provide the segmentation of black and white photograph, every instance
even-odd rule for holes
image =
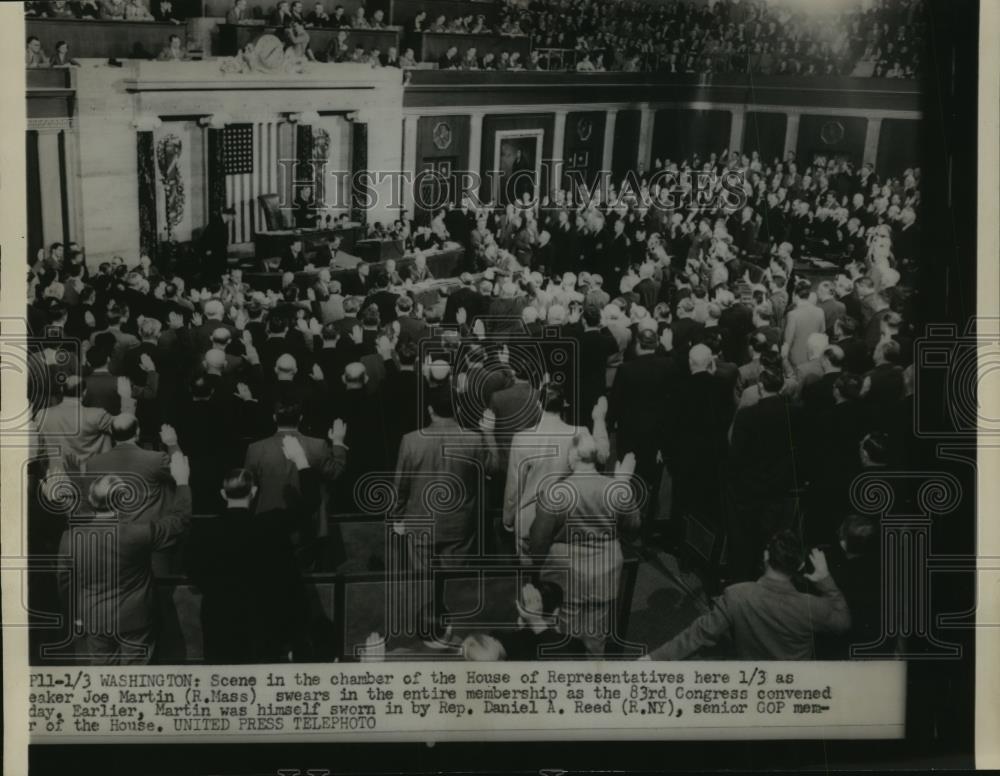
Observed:
[[[974,768],[992,744],[983,706],[995,692],[998,544],[988,519],[996,360],[996,64],[980,46],[997,10],[970,0],[37,0],[0,7],[10,46],[25,45],[24,82],[12,85],[4,161],[3,372],[4,645],[6,686],[17,675],[28,774],[60,772],[102,752],[114,773],[387,773],[414,768],[409,752],[424,750],[428,772],[632,772],[646,769]],[[285,761],[270,747],[282,741],[326,747]],[[207,754],[216,745],[239,746],[246,762]],[[618,760],[609,742],[636,743]]]

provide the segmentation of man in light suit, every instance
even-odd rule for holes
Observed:
[[[81,401],[84,391],[84,383],[77,375],[69,375],[62,385],[62,399],[60,403],[40,410],[35,416],[40,446],[52,446],[59,449],[59,454],[67,468],[74,469],[91,457],[112,448],[110,432],[113,416],[100,407],[85,407]]]
[[[136,522],[115,511],[115,503],[128,499],[115,492],[131,489],[129,483],[120,476],[109,474],[97,478],[90,486],[87,500],[92,513],[72,517],[60,543],[60,556],[68,562],[60,581],[70,605],[69,617],[75,628],[77,661],[98,665],[149,664],[156,646],[156,596],[152,562],[154,553],[172,546],[184,535],[189,525],[191,506],[188,482],[190,467],[185,457],[178,451],[171,457],[169,474],[177,485],[177,495],[167,515],[145,522]],[[115,541],[107,541],[112,531]]]
[[[455,421],[451,392],[439,391],[431,394],[428,409],[431,420],[426,428],[408,433],[402,438],[396,470],[395,483],[397,506],[394,513],[399,522],[397,533],[405,533],[409,520],[430,518],[434,521],[433,546],[423,532],[414,536],[410,559],[413,569],[419,574],[427,575],[432,556],[475,556],[481,516],[480,498],[484,476],[496,471],[497,454],[493,433],[493,417],[485,411],[478,431],[465,430]],[[443,485],[448,489],[443,499],[430,494]],[[428,502],[434,503],[437,508],[430,514]]]
[[[515,533],[516,550],[524,562],[528,562],[530,530],[535,519],[540,486],[570,475],[569,452],[576,435],[586,432],[586,428],[570,425],[562,419],[568,407],[564,393],[559,386],[545,385],[541,393],[542,416],[536,427],[515,434],[511,443],[503,506],[503,525],[506,530]],[[600,466],[606,462],[609,452],[609,442],[604,420],[608,400],[601,397],[593,410],[594,437],[598,444],[597,459]]]

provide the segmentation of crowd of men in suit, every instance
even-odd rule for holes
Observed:
[[[848,486],[859,473],[905,463],[913,380],[911,292],[918,265],[919,169],[888,179],[838,160],[815,159],[800,172],[793,158],[772,162],[736,153],[658,165],[657,172],[602,192],[559,191],[535,208],[452,206],[414,233],[424,248],[441,240],[465,246],[465,270],[449,285],[434,281],[423,262],[361,265],[348,277],[332,274],[321,251],[304,273],[285,273],[280,292],[253,289],[236,268],[221,274],[117,259],[90,268],[80,244],[53,244],[29,261],[30,402],[39,455],[31,470],[33,542],[39,553],[61,547],[72,566],[63,603],[78,628],[79,653],[100,662],[149,661],[156,643],[153,555],[182,544],[185,570],[202,591],[206,659],[221,662],[310,659],[323,651],[305,626],[302,573],[334,568],[337,519],[356,512],[384,513],[407,545],[406,572],[424,580],[438,557],[474,565],[484,552],[503,554],[533,575],[517,599],[517,623],[504,633],[454,637],[438,605],[422,615],[425,631],[415,647],[370,639],[371,656],[523,657],[542,644],[549,656],[601,656],[611,638],[624,547],[684,554],[696,530],[717,540],[702,570],[710,593],[723,592],[712,612],[651,654],[672,659],[714,650],[749,658],[848,657],[850,645],[876,638],[879,600],[878,523],[851,511]],[[74,533],[105,530],[108,520],[123,527],[110,559],[88,557]],[[740,201],[725,198],[722,183],[698,193],[684,173],[741,174]],[[74,511],[64,509],[66,481],[80,485]],[[117,633],[98,632],[114,611]],[[204,527],[192,535],[192,513]]]

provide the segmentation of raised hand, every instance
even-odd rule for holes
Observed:
[[[829,571],[824,552],[817,548],[813,548],[810,553],[810,559],[814,569],[812,573],[803,575],[812,582],[818,582],[829,577]]]
[[[254,398],[250,389],[246,383],[241,382],[236,385],[237,390],[234,395],[243,401],[254,401]]]
[[[490,434],[494,433],[496,422],[495,414],[489,409],[485,409],[480,420],[479,425],[480,430],[485,434]]]
[[[460,325],[466,324],[468,317],[467,311],[464,307],[460,307],[456,312],[456,322]]]
[[[149,373],[154,372],[156,368],[154,363],[148,354],[143,353],[140,357],[139,364],[140,367],[144,372]]]
[[[365,644],[359,651],[359,658],[360,662],[385,662],[385,638],[376,632],[372,632],[366,639]]]
[[[347,425],[342,419],[338,418],[334,420],[328,436],[334,446],[343,446],[347,431]]]
[[[124,400],[132,399],[132,386],[129,377],[121,376],[118,377],[116,386],[119,397]]]
[[[615,477],[630,478],[634,473],[636,465],[636,459],[634,453],[629,452],[625,455],[622,460],[616,463],[615,468]]]
[[[176,447],[178,444],[178,437],[175,428],[168,424],[163,424],[161,427],[159,436],[161,441],[166,448]]]
[[[608,402],[606,396],[600,396],[592,409],[591,416],[594,421],[597,422],[603,421],[606,417],[608,406]]]

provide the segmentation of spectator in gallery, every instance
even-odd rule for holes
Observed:
[[[97,19],[101,18],[101,9],[97,0],[75,0],[69,4],[73,10],[74,15],[78,18],[83,19]]]
[[[114,474],[101,476],[90,485],[86,500],[87,519],[70,522],[71,527],[61,536],[59,556],[69,562],[61,578],[65,595],[71,598],[71,615],[81,632],[76,647],[81,662],[105,665],[150,664],[156,645],[156,596],[153,568],[154,553],[173,547],[187,531],[191,519],[190,467],[186,458],[177,450],[170,458],[170,475],[176,488],[175,497],[166,515],[147,522],[130,521],[115,505],[129,498],[120,494],[130,490],[129,482]],[[115,540],[106,554],[91,552],[89,547],[105,543],[109,524],[115,524]],[[116,623],[113,635],[107,633],[107,622]],[[115,573],[108,574],[105,568],[109,562],[114,563]]]
[[[172,0],[160,0],[159,6],[154,13],[155,20],[161,22],[179,24],[184,21],[184,15],[174,8]]]
[[[403,53],[399,61],[399,66],[402,68],[414,68],[417,64],[415,57],[415,53],[413,48],[406,48]]]
[[[384,21],[384,11],[381,9],[376,9],[373,14],[369,26],[373,29],[384,29],[386,25]]]
[[[351,27],[355,29],[366,29],[370,27],[370,25],[365,15],[365,11],[363,6],[359,6],[351,18]]]
[[[49,5],[47,13],[48,18],[61,19],[68,19],[75,18],[76,15],[70,3],[65,0],[54,0]]]
[[[144,5],[143,0],[127,0],[127,4],[125,8],[124,18],[128,21],[154,21],[154,18],[147,7]]]
[[[468,70],[475,70],[479,69],[479,64],[476,47],[469,47],[466,51],[462,61],[462,68]]]
[[[30,36],[27,40],[26,47],[25,63],[26,67],[31,68],[43,67],[48,66],[49,60],[42,48],[42,44],[38,37],[34,36]]]
[[[270,22],[273,26],[280,27],[285,27],[290,26],[292,19],[289,0],[279,0],[271,16]]]
[[[353,52],[350,57],[350,62],[354,63],[363,64],[367,63],[367,58],[364,47],[361,43],[357,43],[354,48]]]
[[[388,49],[386,54],[381,57],[380,64],[385,67],[394,67],[398,68],[401,67],[399,54],[397,48],[391,45]]]
[[[461,63],[458,56],[458,50],[457,46],[450,46],[446,51],[438,60],[438,68],[442,70],[451,69],[458,69]]]
[[[347,62],[350,59],[351,51],[347,42],[348,32],[346,29],[340,29],[335,39],[331,40],[329,48],[327,52],[327,61],[337,63]]]
[[[169,36],[167,44],[157,57],[158,61],[186,61],[190,59],[187,49],[179,35],[174,34]]]
[[[290,7],[291,24],[297,23],[305,26],[306,18],[303,6],[302,0],[293,0]]]
[[[414,16],[414,17],[408,27],[408,31],[412,33],[418,33],[423,32],[427,22],[427,11],[422,9]]]
[[[250,13],[247,8],[247,0],[235,0],[233,6],[226,15],[226,24],[238,24],[250,20]]]
[[[334,12],[331,17],[329,26],[335,28],[350,28],[351,24],[350,17],[347,15],[343,5],[338,5],[334,7]]]
[[[101,5],[101,18],[107,20],[124,20],[126,11],[126,0],[102,0]]]
[[[847,601],[830,574],[824,552],[816,547],[810,552],[809,560],[812,570],[803,574],[804,561],[800,541],[791,530],[776,532],[764,552],[765,573],[758,580],[728,586],[709,612],[701,616],[677,636],[649,653],[643,660],[680,660],[713,646],[728,635],[734,645],[736,660],[805,660],[813,658],[818,635],[844,633],[852,626]],[[792,581],[800,575],[813,584],[818,595],[798,591]]]
[[[304,60],[315,61],[315,57],[309,45],[310,37],[303,24],[299,22],[293,22],[287,32],[288,45],[286,47],[286,53],[289,52],[300,61]],[[313,222],[315,219],[315,215],[313,215]]]
[[[314,7],[314,9],[307,18],[307,25],[314,27],[324,27],[329,26],[330,18],[324,7],[322,2],[317,2]]]
[[[577,63],[576,68],[577,72],[593,72],[595,69],[594,63],[591,61],[589,52],[583,52],[580,59]]]
[[[441,13],[435,20],[428,30],[430,32],[440,33],[447,32],[447,19],[445,15]]]

